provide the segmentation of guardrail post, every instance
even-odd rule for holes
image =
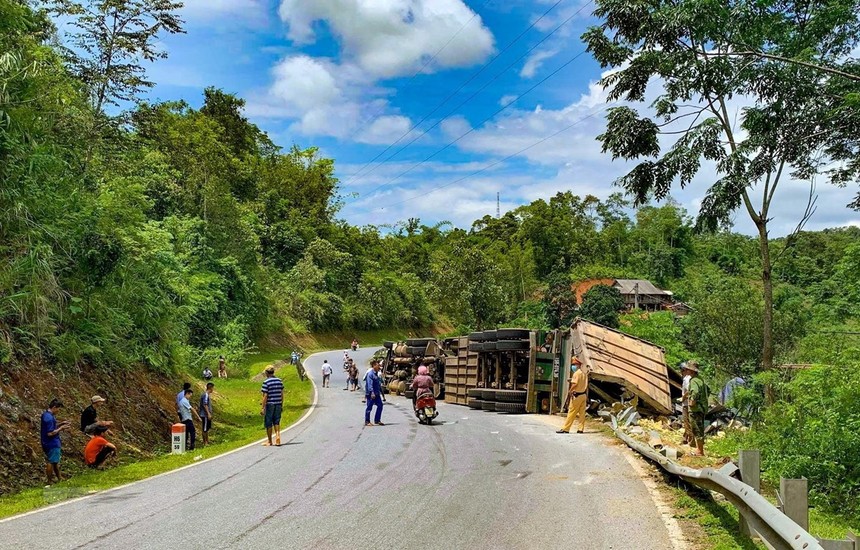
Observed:
[[[760,476],[761,470],[760,468],[761,454],[760,450],[741,450],[739,453],[739,465],[741,480],[759,494],[760,491]],[[747,536],[752,537],[757,535],[756,531],[751,530],[749,525],[745,518],[741,514],[739,523],[741,532]]]
[[[808,481],[806,478],[794,479],[789,479],[781,478],[779,494],[782,505],[782,509],[783,513],[804,529],[808,531],[809,522],[808,499]]]
[[[858,537],[851,532],[848,532],[846,539],[841,540],[825,539],[819,539],[821,547],[825,550],[856,550],[860,549],[858,545]]]

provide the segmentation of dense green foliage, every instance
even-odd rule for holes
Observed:
[[[619,313],[624,307],[624,301],[618,289],[614,287],[606,285],[595,285],[584,294],[579,310],[579,315],[585,319],[599,323],[612,328],[619,328]]]
[[[790,382],[781,385],[782,399],[764,411],[761,426],[754,432],[750,442],[762,449],[766,469],[776,482],[779,476],[794,478],[808,477],[813,501],[830,504],[833,508],[846,510],[860,515],[860,503],[857,498],[860,493],[860,466],[857,461],[860,456],[860,410],[856,404],[860,391],[860,371],[855,368],[837,368],[819,367],[799,372]]]

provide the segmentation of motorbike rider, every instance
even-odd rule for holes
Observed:
[[[415,409],[418,395],[427,391],[433,393],[434,387],[433,379],[428,374],[428,367],[421,365],[418,369],[418,375],[413,380],[411,388],[414,391],[413,396],[413,409]]]

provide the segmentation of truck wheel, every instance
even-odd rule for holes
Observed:
[[[470,351],[479,352],[483,351],[484,346],[484,342],[470,342],[468,345],[468,350]]]
[[[512,328],[506,328],[502,329],[497,329],[497,338],[500,340],[518,340],[523,339],[528,340],[530,335],[530,329]]]
[[[482,342],[486,339],[483,332],[473,332],[469,334],[468,338],[470,342]]]
[[[479,399],[469,399],[467,403],[468,407],[472,409],[481,409],[483,401]]]
[[[497,338],[497,331],[495,330],[486,330],[483,332],[484,336],[484,341],[495,341]]]
[[[494,343],[495,348],[500,351],[509,351],[528,350],[530,345],[529,340],[500,340]]]
[[[419,346],[407,346],[406,351],[411,355],[416,356],[424,356],[426,349],[426,345],[422,346],[418,345]]]
[[[495,404],[495,409],[497,412],[501,412],[521,414],[526,412],[525,405],[524,403],[506,403],[500,402]]]
[[[488,341],[483,343],[483,351],[496,351],[497,349],[497,342],[495,341]]]
[[[476,399],[481,399],[482,395],[482,389],[480,388],[468,388],[467,393],[468,397]]]
[[[527,392],[523,390],[496,390],[495,395],[495,399],[497,402],[514,403],[521,404],[526,402]]]
[[[481,392],[481,396],[482,400],[487,401],[495,401],[495,396],[496,390],[492,389],[482,389]]]
[[[497,403],[490,401],[483,401],[482,404],[481,408],[486,411],[496,411],[497,409],[496,410]]]
[[[416,338],[414,339],[407,339],[405,342],[407,346],[420,346],[424,347],[432,341],[434,341],[434,338]]]

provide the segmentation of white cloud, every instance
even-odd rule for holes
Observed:
[[[520,76],[524,78],[533,78],[537,72],[542,66],[545,61],[553,57],[559,53],[558,49],[542,50],[538,49],[529,56],[520,72]]]
[[[409,118],[398,115],[387,115],[376,118],[362,134],[356,136],[358,141],[371,144],[389,144],[400,138],[410,130],[411,126],[411,122]]]
[[[286,56],[272,68],[272,82],[268,89],[250,97],[246,110],[249,115],[277,119],[295,119],[290,130],[309,136],[331,136],[340,138],[351,137],[363,122],[370,123],[365,130],[356,136],[356,140],[370,143],[379,143],[389,138],[401,128],[398,138],[410,125],[409,118],[393,114],[373,119],[388,110],[388,100],[377,96],[388,92],[377,88],[359,68],[353,65],[336,63],[326,58],[316,58],[301,54]]]
[[[249,99],[247,111],[250,115],[281,119],[296,119],[291,129],[305,135],[330,136],[374,144],[391,143],[409,131],[412,120],[391,108],[388,97],[393,91],[377,86],[379,79],[408,74],[417,70],[433,56],[439,54],[424,71],[430,72],[444,68],[465,66],[481,61],[493,50],[493,36],[474,12],[461,0],[281,0],[279,14],[289,27],[289,37],[298,44],[315,41],[315,24],[323,20],[341,44],[342,52],[338,61],[326,58],[292,54],[282,59],[272,70],[272,84]]]
[[[289,37],[297,43],[312,43],[316,38],[313,26],[316,21],[325,21],[331,30],[342,42],[344,56],[369,74],[383,78],[406,75],[420,69],[427,60],[438,53],[432,64],[424,72],[431,72],[440,68],[469,66],[481,61],[492,52],[494,45],[493,35],[483,24],[480,18],[461,0],[282,0],[279,11],[282,20],[289,25]],[[453,37],[451,43],[439,51]]]
[[[445,119],[441,122],[440,127],[443,135],[452,140],[457,138],[469,131],[472,127],[468,120],[464,117],[455,115]]]
[[[329,105],[342,96],[337,84],[337,80],[333,74],[332,67],[320,60],[303,55],[284,58],[272,71],[275,81],[270,91],[274,97],[282,100],[287,105],[295,106],[299,111],[307,112]]]

